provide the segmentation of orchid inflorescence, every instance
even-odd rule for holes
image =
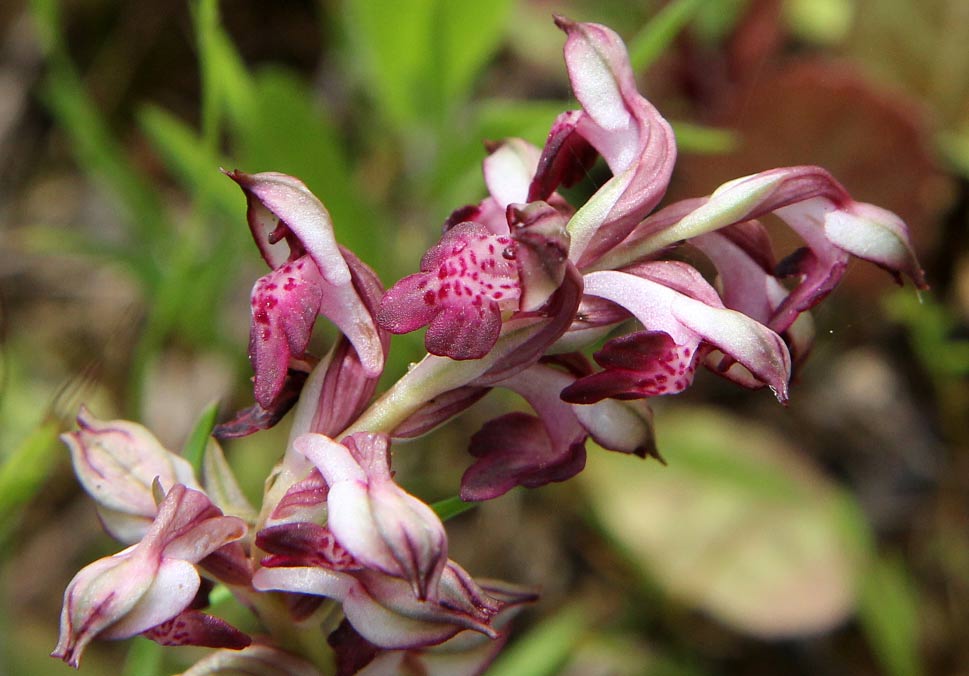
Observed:
[[[671,127],[637,90],[625,46],[608,27],[558,19],[571,86],[582,109],[560,114],[541,150],[518,138],[489,145],[483,168],[488,197],[454,212],[417,271],[385,290],[374,271],[336,241],[327,209],[298,179],[283,174],[228,172],[247,197],[249,227],[270,270],[253,288],[249,355],[254,371],[254,404],[214,430],[217,438],[243,436],[272,426],[295,406],[288,448],[268,481],[261,510],[254,510],[242,495],[214,438],[207,447],[202,481],[187,461],[162,447],[144,427],[125,421],[104,422],[82,409],[77,430],[65,435],[81,483],[95,500],[105,528],[129,548],[82,568],[66,590],[56,655],[75,667],[90,640],[143,635],[165,645],[199,645],[220,648],[185,673],[198,675],[232,671],[308,674],[480,673],[501,649],[511,615],[537,597],[531,590],[492,580],[475,580],[449,557],[445,528],[434,510],[393,481],[391,441],[419,436],[455,417],[497,386],[519,394],[535,413],[511,412],[488,422],[469,440],[473,460],[461,479],[461,500],[491,500],[518,486],[533,487],[568,479],[584,469],[588,438],[608,450],[658,459],[648,398],[685,390],[701,365],[748,388],[768,387],[785,403],[792,370],[807,354],[813,335],[809,311],[837,285],[853,255],[926,287],[904,225],[896,215],[854,200],[825,170],[815,167],[780,168],[727,182],[705,198],[676,202],[654,212],[669,185],[677,151]],[[424,328],[427,355],[378,397],[374,396],[392,335]],[[214,584],[224,585],[263,622],[267,634],[252,637],[203,610]],[[600,155],[613,175],[581,206],[573,206],[557,191],[582,179]],[[777,262],[761,217],[774,214],[796,232],[806,245]],[[318,315],[329,317],[341,334],[321,360],[306,352]],[[715,286],[686,260],[704,259],[716,272]],[[592,364],[580,351],[603,340]]]

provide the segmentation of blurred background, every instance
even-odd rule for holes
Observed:
[[[969,4],[961,0],[569,0],[223,1],[5,0],[0,12],[0,674],[67,674],[69,668],[51,659],[63,589],[80,566],[117,550],[72,475],[68,452],[57,440],[84,401],[100,418],[126,417],[144,422],[173,450],[181,448],[204,407],[217,400],[221,417],[252,401],[246,352],[249,291],[262,266],[245,224],[243,196],[217,168],[284,171],[301,177],[332,211],[339,240],[376,269],[386,284],[413,270],[451,210],[482,198],[482,140],[518,135],[540,144],[557,112],[574,107],[551,14],[606,23],[627,39],[643,91],[675,125],[681,153],[668,199],[708,194],[724,180],[777,166],[820,163],[857,198],[890,208],[906,220],[933,289],[920,297],[872,266],[855,261],[842,287],[815,312],[817,341],[784,409],[765,392],[745,392],[705,372],[685,395],[654,401],[658,441],[668,467],[591,448],[587,471],[568,483],[512,493],[449,521],[452,556],[473,573],[541,586],[544,598],[517,618],[515,640],[490,673],[504,675],[969,674],[969,127]],[[395,449],[400,483],[430,502],[456,494],[469,435],[510,403],[497,397],[485,399],[446,430]],[[92,645],[81,673],[149,675],[178,672],[203,653],[137,641]],[[226,453],[253,501],[285,442],[286,420],[277,430],[226,444]],[[387,377],[396,377],[423,352],[419,335],[396,338]]]

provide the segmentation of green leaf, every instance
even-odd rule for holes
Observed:
[[[139,112],[140,126],[154,149],[159,155],[168,169],[180,182],[188,193],[204,192],[212,196],[218,210],[239,222],[244,223],[245,202],[235,185],[218,171],[219,162],[207,149],[199,136],[187,125],[168,112],[150,104]]]
[[[247,172],[278,171],[298,177],[323,201],[332,216],[337,239],[368,263],[374,264],[381,239],[377,220],[363,201],[351,179],[351,174],[340,136],[330,121],[326,111],[314,103],[314,98],[307,85],[290,73],[282,70],[269,69],[259,73],[255,79],[251,99],[246,95],[226,99],[233,131],[233,138],[241,168]]]
[[[579,603],[562,609],[513,643],[500,654],[498,658],[487,672],[489,676],[553,676],[559,673],[580,644],[592,621],[589,610]]]
[[[815,633],[836,625],[854,609],[859,574],[869,548],[868,530],[853,501],[818,472],[803,455],[756,423],[708,410],[695,409],[675,411],[667,408],[658,427],[658,446],[668,463],[667,467],[612,453],[590,453],[588,466],[581,476],[593,511],[604,530],[625,550],[645,578],[685,604],[699,608],[738,630],[760,637],[786,637]]]
[[[668,4],[628,42],[630,62],[634,71],[639,72],[648,68],[670,45],[680,31],[688,24],[705,0],[677,0]]]
[[[0,533],[5,533],[17,509],[31,499],[40,488],[58,457],[59,445],[57,441],[60,430],[60,423],[53,417],[47,417],[40,422],[17,447],[5,457],[0,465]]]
[[[455,2],[448,0],[436,0],[437,12],[435,18],[433,49],[439,52],[437,66],[440,70],[438,78],[444,109],[453,108],[466,100],[474,78],[491,59],[500,45],[513,5],[512,0],[490,0],[486,2]]]
[[[127,159],[123,150],[108,128],[107,124],[82,87],[80,80],[71,68],[65,67],[52,72],[42,88],[42,97],[61,127],[69,137],[79,163],[84,171],[107,186],[118,197],[126,211],[126,224],[131,230],[131,238],[127,244],[138,253],[138,265],[130,270],[150,289],[157,285],[161,276],[160,263],[168,244],[170,229],[156,192]]]
[[[465,502],[458,496],[454,496],[431,504],[432,509],[442,521],[446,521],[458,515],[477,507],[477,503]]]
[[[860,618],[862,627],[877,657],[889,676],[916,676],[922,673],[918,651],[919,622],[916,593],[902,560],[897,557],[876,559],[866,572],[860,600]]]
[[[428,98],[432,93],[425,90],[426,84],[424,77],[431,62],[429,48],[435,44],[436,36],[432,35],[432,19],[437,0],[347,0],[343,3],[345,28],[349,39],[350,57],[360,68],[368,84],[367,89],[376,99],[380,112],[398,128],[405,128],[420,120],[428,110]]]
[[[737,149],[740,144],[738,136],[734,131],[675,121],[669,121],[675,133],[678,152],[700,154],[722,154],[731,152]]]
[[[218,162],[214,160],[194,130],[166,110],[150,105],[139,111],[138,119],[144,132],[152,146],[164,162],[166,166],[188,192],[204,192],[212,196],[219,211],[232,216],[241,223],[245,217],[245,203],[235,185],[219,172]]]
[[[214,401],[205,407],[199,416],[182,449],[182,455],[193,467],[197,476],[201,475],[203,460],[211,433],[214,428],[218,412],[218,402]]]

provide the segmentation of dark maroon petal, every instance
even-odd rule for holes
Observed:
[[[333,650],[335,655],[337,668],[336,676],[350,676],[356,674],[372,661],[380,651],[380,649],[362,637],[345,618],[327,638],[327,642]]]
[[[306,479],[301,480],[290,487],[274,509],[271,516],[272,520],[283,520],[287,519],[297,512],[307,508],[322,508],[325,504],[328,494],[328,487],[319,471],[314,468]]]
[[[559,186],[570,187],[587,176],[598,155],[592,145],[577,132],[576,127],[582,115],[581,111],[568,111],[559,115],[553,124],[545,143],[536,173],[529,187],[528,201],[547,200]]]
[[[265,409],[270,409],[284,384],[291,357],[301,357],[305,351],[323,298],[322,281],[318,268],[307,255],[297,260],[287,263],[257,281],[251,296],[252,318],[249,346],[249,356],[255,375],[255,399]]]
[[[249,586],[251,582],[252,570],[250,561],[241,543],[233,542],[217,550],[199,562],[200,566],[220,581],[226,584],[240,586]]]
[[[391,435],[396,438],[411,438],[421,436],[467,409],[489,392],[490,388],[483,387],[465,386],[444,393],[427,401],[423,406],[394,429]]]
[[[342,547],[327,527],[307,522],[297,522],[263,528],[257,534],[255,542],[256,546],[272,555],[261,562],[264,567],[322,567],[334,570],[349,570],[360,568],[353,556]]]
[[[186,645],[240,650],[252,644],[252,639],[220,618],[194,610],[186,610],[169,620],[142,633],[146,637],[164,646],[182,646]]]
[[[698,361],[697,354],[702,351],[690,346],[677,346],[671,337],[666,333],[642,331],[608,341],[594,356],[596,360],[606,370],[581,378],[563,390],[561,397],[567,402],[579,404],[591,404],[608,397],[623,399],[641,398],[675,393],[686,389],[692,381]]]
[[[324,597],[306,594],[292,593],[284,593],[284,601],[291,617],[293,621],[298,623],[306,620],[315,613],[326,600]]]
[[[276,425],[297,402],[308,375],[306,371],[290,368],[282,387],[269,408],[265,408],[258,403],[236,412],[231,419],[217,425],[213,431],[213,435],[218,439],[226,439],[244,437],[259,431],[271,428]]]
[[[461,483],[461,499],[468,501],[488,500],[502,495],[516,486],[535,487],[570,478],[584,468],[586,456],[583,437],[565,448],[554,447],[541,420],[533,416],[517,412],[502,416],[489,422],[472,437],[469,451],[479,459],[464,473]]]

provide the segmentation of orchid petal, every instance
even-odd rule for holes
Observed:
[[[150,489],[157,476],[164,488],[179,483],[198,488],[192,467],[185,459],[165,449],[144,426],[122,420],[106,421],[99,420],[82,406],[77,419],[79,430],[64,434],[61,438],[70,449],[76,474],[85,489],[105,512],[106,526],[116,522],[121,527],[110,531],[126,543],[136,542],[143,536],[158,510]],[[117,513],[124,523],[112,518],[112,513]],[[136,517],[136,522],[124,517]]]
[[[343,252],[336,242],[330,216],[324,206],[299,179],[273,172],[250,175],[235,171],[226,174],[238,183],[245,193],[249,207],[248,216],[253,235],[267,263],[275,270],[307,254],[320,274],[321,312],[332,320],[355,347],[367,372],[377,376],[383,367],[384,355],[373,318],[354,287],[352,274]],[[285,255],[273,246],[284,238],[290,253]]]
[[[672,129],[653,106],[637,92],[633,74],[623,42],[612,30],[598,24],[576,23],[557,17],[556,22],[567,34],[564,53],[574,93],[583,108],[583,115],[574,117],[575,130],[603,156],[614,175],[572,218],[568,229],[573,241],[569,257],[581,267],[588,266],[627,236],[637,223],[653,209],[665,193],[675,160],[676,150]],[[556,153],[557,145],[547,147],[547,153]],[[546,157],[539,165],[554,166]],[[564,143],[562,147],[568,148],[574,144]]]
[[[319,567],[278,567],[274,568],[261,568],[253,575],[252,586],[259,591],[282,591],[322,596],[342,601],[346,598],[351,588],[357,584],[352,577],[346,574]]]
[[[676,345],[692,351],[701,339],[710,343],[736,359],[770,387],[782,402],[787,399],[787,383],[790,373],[790,357],[786,346],[778,335],[758,322],[738,312],[695,299],[666,285],[624,272],[600,271],[585,276],[586,293],[605,298],[624,306],[639,320],[648,331],[667,333]],[[667,271],[673,264],[664,266]]]

